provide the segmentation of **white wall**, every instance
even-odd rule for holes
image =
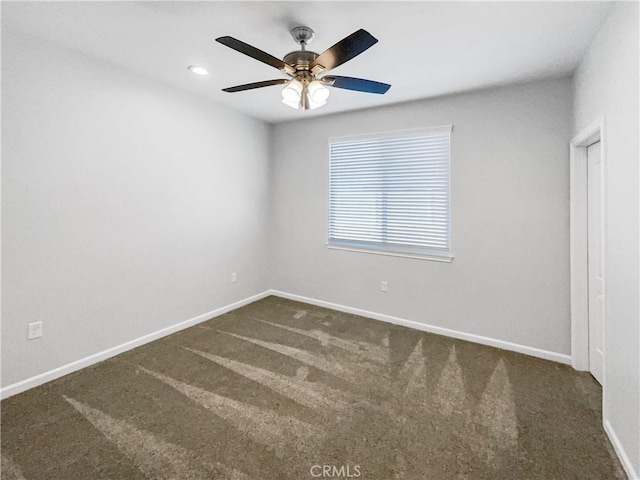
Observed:
[[[635,472],[634,477],[640,475],[640,380],[639,243],[639,228],[638,163],[640,155],[638,140],[639,69],[638,6],[636,2],[618,3],[575,73],[575,93],[573,134],[577,134],[600,116],[604,116],[606,169],[605,201],[606,217],[605,285],[606,311],[605,338],[605,395],[604,416]]]
[[[568,141],[570,137],[572,97],[570,79],[557,79],[510,87],[281,124],[273,128],[273,169],[271,173],[273,288],[294,294],[563,354],[570,354],[569,277]],[[452,264],[327,249],[328,159],[327,139],[331,137],[452,124],[451,218]],[[389,281],[389,293],[380,293],[380,280]]]
[[[103,63],[3,30],[2,46],[2,148],[3,258],[2,383],[3,387],[267,290],[268,282],[265,241],[268,187],[269,128],[260,122],[159,83],[111,67]],[[27,340],[27,322],[44,321],[44,338]],[[238,283],[230,284],[230,273],[238,272]]]

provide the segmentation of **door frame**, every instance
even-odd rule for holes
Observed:
[[[602,238],[603,312],[603,400],[605,391],[606,375],[606,349],[605,345],[607,308],[606,299],[606,234],[607,217],[606,202],[606,156],[604,118],[601,116],[572,139],[570,143],[570,263],[571,313],[571,358],[573,369],[589,372],[589,367],[588,272],[587,170],[587,147],[600,140],[602,172],[601,184]]]

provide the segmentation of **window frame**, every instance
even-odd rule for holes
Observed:
[[[413,129],[372,133],[368,134],[332,137],[327,140],[327,156],[328,162],[327,177],[327,223],[326,227],[327,240],[325,244],[328,249],[409,258],[442,262],[449,262],[453,261],[451,235],[451,167],[452,163],[451,140],[453,129],[452,123],[443,125]],[[447,189],[448,199],[446,212],[447,216],[447,249],[428,248],[419,246],[415,246],[373,243],[369,244],[365,241],[333,240],[329,238],[331,222],[331,147],[333,143],[381,138],[408,135],[436,133],[448,133],[449,145],[447,168]]]

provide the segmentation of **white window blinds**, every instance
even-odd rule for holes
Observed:
[[[417,131],[379,135],[349,139],[330,140],[330,171],[329,246],[336,246],[415,254],[449,256],[449,204],[450,140],[452,125]]]

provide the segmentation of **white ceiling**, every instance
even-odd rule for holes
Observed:
[[[274,122],[395,103],[547,77],[566,75],[573,71],[612,6],[609,2],[199,2],[2,2],[2,26],[46,39],[216,101],[268,122]],[[279,71],[215,42],[217,36],[230,35],[280,58],[296,48],[288,30],[295,25],[311,26],[317,34],[308,48],[319,53],[359,28],[367,30],[380,41],[361,55],[332,71],[337,75],[354,76],[393,84],[385,96],[333,89],[327,105],[315,111],[296,111],[282,104],[279,86],[237,93],[223,93],[220,88],[251,82],[284,77]],[[190,64],[204,65],[211,73],[206,77],[197,77],[186,70]]]

